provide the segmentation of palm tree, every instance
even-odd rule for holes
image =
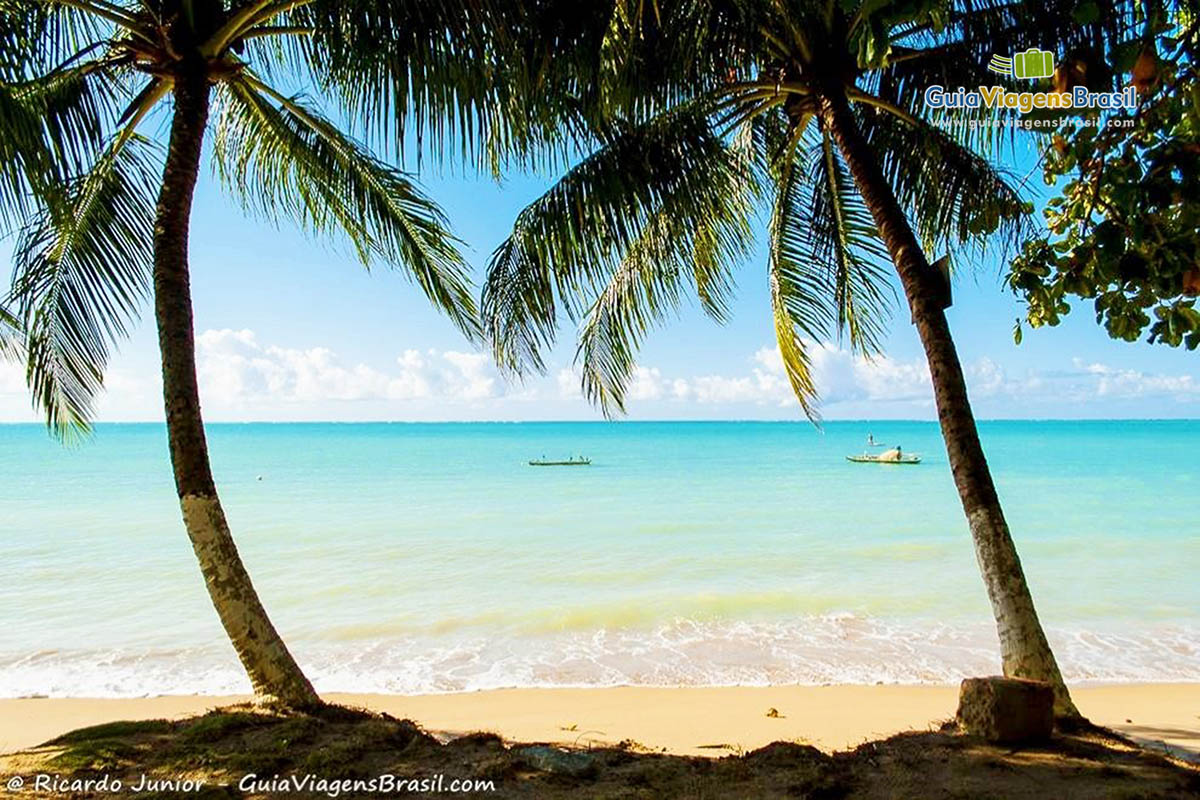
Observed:
[[[311,233],[344,236],[365,266],[377,263],[400,269],[469,337],[478,335],[477,317],[466,267],[441,211],[406,174],[386,164],[297,92],[276,87],[277,80],[319,88],[345,118],[363,120],[363,136],[402,144],[406,135],[431,135],[436,142],[486,143],[497,128],[478,57],[483,4],[446,7],[439,2],[368,0],[0,0],[0,219],[17,231],[10,308],[20,336],[5,336],[5,348],[20,349],[35,402],[60,436],[85,429],[110,351],[151,295],[159,339],[169,449],[184,523],[217,613],[260,699],[300,709],[321,703],[261,605],[232,538],[210,468],[196,375],[188,257],[189,216],[207,136],[219,179],[248,209],[271,219],[289,217]],[[168,121],[165,148],[142,132],[151,118]]]
[[[780,0],[681,2],[613,2],[596,30],[580,24],[575,48],[593,47],[594,74],[575,82],[594,89],[558,112],[588,133],[576,139],[585,152],[549,190],[518,214],[512,233],[492,257],[482,299],[485,329],[499,363],[517,372],[543,367],[542,353],[553,342],[559,314],[580,320],[577,355],[585,394],[609,413],[621,413],[639,343],[693,291],[708,314],[722,320],[735,270],[749,249],[756,209],[768,208],[768,279],[778,345],[794,392],[808,416],[815,416],[816,388],[810,371],[809,344],[838,332],[856,352],[874,354],[894,296],[887,274],[896,273],[924,347],[949,460],[996,620],[1004,673],[1052,683],[1059,717],[1078,717],[1041,625],[982,448],[944,308],[949,284],[925,253],[944,250],[968,258],[987,232],[1015,242],[1028,207],[1008,179],[984,157],[1005,141],[1004,128],[944,128],[921,100],[926,86],[990,86],[999,80],[984,70],[992,53],[1087,46],[1103,33],[1101,22],[1073,20],[1066,4],[977,1],[899,3]]]

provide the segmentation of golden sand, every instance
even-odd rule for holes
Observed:
[[[631,740],[647,748],[680,754],[717,755],[750,750],[776,740],[802,741],[826,750],[844,749],[903,730],[926,730],[953,716],[957,695],[956,686],[818,686],[667,688],[510,689],[436,695],[328,694],[327,701],[385,712],[397,717],[413,719],[432,732],[447,736],[486,729],[511,740],[550,742],[582,746]],[[72,729],[120,719],[176,718],[241,701],[246,697],[168,696],[132,699],[42,698],[0,700],[0,753],[30,747]],[[1160,743],[1200,759],[1200,683],[1121,685],[1075,688],[1072,693],[1081,711],[1092,720],[1146,742]]]

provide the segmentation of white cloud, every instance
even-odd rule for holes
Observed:
[[[880,356],[870,359],[841,348],[832,343],[811,342],[807,343],[814,382],[825,405],[851,401],[894,402],[928,402],[932,396],[928,367],[923,361],[904,362],[887,356]],[[761,348],[752,359],[757,366],[752,370],[753,386],[763,401],[787,404],[792,401],[792,392],[778,347]]]
[[[388,389],[386,394],[397,399],[412,399],[429,397],[432,393],[432,389],[424,374],[427,369],[427,363],[418,350],[408,349],[396,360],[400,368],[400,374],[389,381]]]
[[[639,366],[635,368],[627,390],[627,398],[631,401],[640,401],[657,400],[663,396],[665,388],[661,372],[658,368],[647,368]]]
[[[18,364],[7,360],[0,360],[0,395],[23,394],[26,390],[24,372]]]
[[[786,376],[782,359],[777,348],[764,347],[755,352],[751,360],[752,366],[749,374],[737,376],[705,375],[686,380],[677,378],[673,384],[673,396],[702,404],[732,404],[749,403],[759,405],[787,405],[792,397],[789,381]]]
[[[1093,363],[1086,366],[1085,371],[1096,379],[1096,393],[1101,397],[1124,398],[1136,398],[1152,396],[1172,396],[1182,400],[1200,396],[1200,384],[1193,375],[1162,375],[1148,374],[1137,370],[1116,368],[1100,363]]]
[[[1159,375],[1076,361],[1071,371],[1032,371],[1014,375],[991,358],[983,357],[963,365],[969,391],[989,416],[1020,416],[1037,406],[1038,412],[1074,416],[1086,405],[1104,399],[1129,399],[1153,396],[1172,398],[1179,402],[1200,401],[1200,382],[1192,375]],[[847,410],[851,413],[929,417],[934,406],[929,367],[923,359],[903,360],[883,355],[869,359],[829,343],[808,342],[813,377],[819,393],[822,411],[830,417]],[[658,367],[637,367],[628,394],[632,414],[653,407],[712,407],[716,409],[797,408],[778,348],[765,346],[752,354],[743,373],[670,376]],[[559,370],[557,382],[561,397],[579,397],[579,370],[572,368]]]
[[[627,396],[633,412],[637,412],[637,403],[667,403],[685,406],[743,406],[795,408],[796,402],[778,347],[762,347],[750,357],[747,371],[741,374],[712,374],[689,376],[669,376],[659,367],[637,366],[632,375]],[[830,344],[809,343],[814,378],[825,405],[852,400],[887,401],[929,401],[931,396],[927,369],[923,363],[906,363],[884,357],[868,360]],[[560,397],[577,398],[580,393],[580,374],[577,367],[559,369],[555,377]]]
[[[691,379],[686,396],[700,404],[729,404],[744,403],[763,404],[780,402],[783,398],[779,378],[755,369],[755,374],[750,376],[727,376],[713,375],[701,376]]]
[[[926,401],[932,398],[932,389],[928,366],[925,362],[904,362],[891,358],[882,356],[872,360],[857,358],[854,365],[854,373],[857,381],[865,390],[867,399],[882,401]]]
[[[206,330],[197,337],[197,359],[205,416],[212,421],[238,419],[490,419],[593,418],[599,413],[582,400],[578,367],[568,365],[523,385],[511,385],[499,374],[487,353],[411,348],[379,366],[347,360],[328,347],[293,348],[262,342],[253,330]],[[1148,397],[1175,406],[1200,404],[1200,375],[1156,374],[1075,359],[1066,369],[1014,371],[986,356],[963,365],[977,413],[984,417],[1138,415]],[[794,417],[800,415],[777,347],[766,346],[748,355],[741,370],[691,375],[659,365],[638,365],[631,377],[627,399],[633,417]],[[923,359],[863,358],[832,343],[808,343],[813,373],[825,417],[873,417],[932,418],[933,400],[928,368]],[[99,420],[161,419],[161,393],[156,365],[116,362],[106,375],[107,391],[97,402]],[[21,367],[0,362],[0,420],[36,420],[31,409]]]
[[[974,396],[991,396],[1003,392],[1009,384],[1006,374],[1003,368],[987,357],[983,357],[965,369],[970,385],[970,390]]]
[[[484,353],[407,349],[395,360],[395,370],[380,370],[364,364],[346,364],[329,348],[296,349],[260,344],[253,330],[207,330],[196,338],[198,369],[204,402],[221,407],[235,407],[264,399],[283,404],[300,404],[328,401],[435,401],[439,403],[475,403],[504,395],[507,388]]]
[[[325,399],[336,400],[358,400],[387,395],[389,380],[387,376],[362,364],[346,367],[341,364],[333,352],[324,347],[302,350],[260,345],[252,330],[207,330],[197,337],[197,358],[200,381],[206,400],[219,404],[233,404],[248,398],[270,397],[283,402]]]
[[[576,366],[560,368],[556,376],[556,381],[559,397],[564,398],[572,399],[579,397],[581,392],[581,372]]]
[[[756,351],[753,357],[753,361],[768,372],[776,374],[783,374],[784,370],[784,363],[779,349],[776,345],[775,347],[763,347]]]
[[[453,390],[465,399],[474,400],[497,396],[497,375],[491,358],[483,353],[469,353],[453,351],[447,351],[442,354],[442,358],[458,371],[449,383],[454,384],[456,379],[460,382]]]

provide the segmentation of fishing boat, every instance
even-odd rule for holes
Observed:
[[[917,464],[921,463],[921,458],[917,455],[903,455],[896,457],[886,457],[887,454],[865,454],[859,455],[850,455],[846,456],[846,460],[856,463],[904,464]]]
[[[532,466],[582,466],[591,464],[591,460],[581,456],[578,458],[570,458],[566,460],[548,460],[544,458],[531,460],[527,463]]]

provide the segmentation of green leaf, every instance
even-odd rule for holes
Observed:
[[[1076,7],[1072,15],[1075,22],[1081,25],[1087,25],[1095,22],[1100,19],[1100,10],[1098,6],[1095,2],[1085,2]]]
[[[719,311],[723,266],[748,248],[749,195],[755,190],[744,156],[717,135],[711,127],[708,105],[691,103],[658,116],[638,126],[618,125],[604,144],[582,160],[518,215],[511,234],[492,255],[483,292],[484,323],[498,363],[515,372],[544,367],[540,353],[551,344],[560,312],[573,319],[584,314],[631,253],[646,246],[646,236],[659,240],[653,229],[663,217],[674,220],[675,229],[689,232],[676,237],[680,250],[671,257],[695,266],[698,286],[711,311]],[[721,243],[715,250],[711,236]]]
[[[431,301],[471,338],[477,338],[479,327],[468,270],[442,211],[404,174],[378,160],[300,98],[282,96],[247,73],[222,85],[213,156],[223,182],[240,196],[247,207],[271,218],[287,217],[315,234],[341,234],[349,240],[365,267],[379,261],[412,277]]]
[[[136,136],[118,151],[107,151],[86,173],[64,186],[58,203],[45,209],[20,236],[14,254],[14,279],[9,300],[21,322],[27,377],[36,405],[44,411],[50,428],[63,437],[87,427],[95,397],[103,387],[103,372],[113,345],[124,338],[148,293],[155,203],[158,181],[157,151],[149,142]]]

